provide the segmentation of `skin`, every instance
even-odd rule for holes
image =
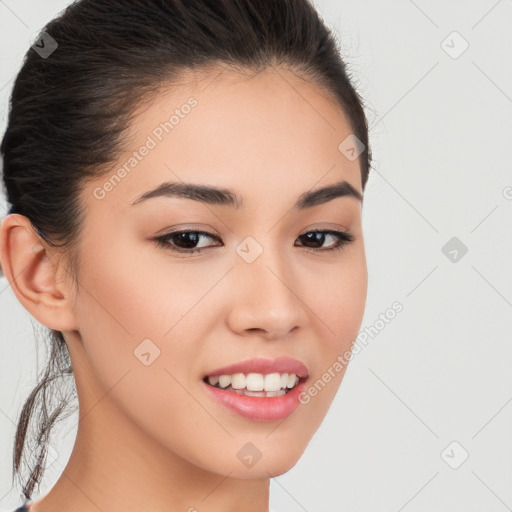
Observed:
[[[61,477],[49,493],[29,507],[36,512],[66,510],[72,502],[74,512],[105,511],[268,511],[269,478],[285,473],[296,464],[327,412],[345,373],[340,371],[307,405],[301,405],[283,421],[269,422],[244,418],[212,400],[202,388],[202,377],[213,369],[257,356],[269,358],[285,355],[301,360],[309,369],[309,384],[316,382],[353,343],[362,322],[367,290],[367,271],[362,229],[361,202],[347,195],[303,211],[290,210],[302,193],[345,179],[362,194],[359,160],[347,160],[337,147],[351,132],[347,118],[318,86],[302,81],[288,69],[267,69],[251,78],[228,70],[192,75],[183,88],[163,90],[140,108],[130,128],[131,142],[112,168],[117,170],[167,116],[193,96],[199,103],[133,170],[100,201],[93,190],[103,185],[112,173],[86,185],[80,197],[88,211],[80,240],[81,263],[76,291],[66,268],[66,254],[42,242],[25,217],[14,214],[4,218],[0,233],[1,265],[19,301],[41,324],[63,332],[71,357],[80,405],[80,418],[75,446]],[[170,179],[233,189],[244,200],[244,208],[210,205],[189,199],[157,197],[134,206],[130,205],[139,195]],[[218,235],[222,246],[206,236],[198,244],[210,247],[190,256],[156,246],[153,237],[189,227]],[[333,236],[308,247],[298,237],[316,228],[349,230],[355,240],[339,250],[325,250],[336,244]],[[249,235],[264,248],[259,257],[249,265],[234,249]],[[133,353],[145,338],[160,349],[160,355],[147,367]],[[246,442],[254,443],[263,457],[249,469],[236,456]]]

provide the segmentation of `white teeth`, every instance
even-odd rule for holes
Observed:
[[[235,389],[244,389],[246,386],[246,378],[244,374],[242,373],[237,373],[231,376],[231,386]]]
[[[265,391],[277,391],[282,388],[281,387],[281,375],[278,373],[271,373],[273,374],[269,374],[265,375],[265,379],[264,386]]]
[[[265,374],[257,373],[236,373],[232,375],[209,376],[207,380],[210,385],[222,388],[226,388],[230,386],[234,391],[242,390],[250,392],[259,392],[259,394],[251,396],[262,396],[261,392],[267,392],[271,394],[266,396],[281,396],[279,395],[272,395],[272,393],[293,388],[299,381],[299,377],[295,374],[282,373],[284,374],[276,373]]]
[[[241,395],[256,397],[271,397],[282,396],[286,394],[285,389],[281,389],[277,391],[249,391],[245,389],[241,390],[242,389],[234,389],[230,387],[226,389],[235,393]]]
[[[225,388],[231,384],[231,376],[229,375],[223,375],[219,376],[219,384],[221,388]]]
[[[281,389],[277,391],[270,391],[266,392],[266,397],[271,397],[282,396],[287,393],[286,392],[284,389]]]
[[[287,386],[288,388],[292,388],[295,386],[299,379],[298,378],[295,374],[289,374],[288,379]]]
[[[253,396],[258,397],[262,396],[262,393],[265,394],[265,392],[259,391],[253,391],[247,390],[239,391],[241,390],[236,390],[237,393],[243,394],[247,396]]]
[[[254,373],[249,373],[246,378],[246,386],[247,390],[252,391],[260,391],[264,390],[265,382],[262,374]]]

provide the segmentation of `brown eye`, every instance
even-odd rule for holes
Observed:
[[[179,253],[186,253],[190,254],[197,253],[206,248],[223,245],[217,236],[207,232],[190,230],[180,230],[153,239],[158,246]],[[315,251],[322,252],[341,249],[346,245],[354,240],[353,235],[348,232],[332,230],[313,230],[299,236],[302,245]],[[204,238],[217,241],[212,245],[196,246]],[[336,241],[327,248],[322,248],[327,241],[333,238]]]
[[[340,249],[354,240],[353,235],[348,232],[332,230],[316,230],[305,233],[299,237],[304,245],[318,251],[324,250],[324,251]],[[334,245],[325,249],[319,249],[318,246],[322,247],[328,237],[333,237],[335,241]],[[313,247],[310,247],[312,243]]]
[[[154,239],[158,246],[177,252],[190,253],[194,253],[199,252],[203,249],[209,247],[208,245],[200,247],[195,247],[202,238],[208,238],[212,240],[220,240],[216,236],[208,232],[188,230],[181,230],[183,231],[178,231],[161,236]],[[217,243],[216,246],[221,245]]]

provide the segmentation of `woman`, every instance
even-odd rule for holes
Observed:
[[[348,78],[334,38],[307,0],[175,0],[115,1],[80,0],[48,24],[28,54],[14,85],[7,129],[2,142],[3,179],[10,208],[0,230],[0,262],[14,294],[31,315],[50,330],[51,352],[47,371],[23,408],[16,434],[13,470],[21,476],[23,458],[33,457],[22,485],[25,512],[84,511],[269,510],[269,479],[293,468],[324,418],[347,368],[338,355],[349,352],[360,327],[366,301],[367,275],[361,218],[363,194],[372,162],[362,101]],[[65,389],[66,375],[77,388],[79,419],[76,442],[62,475],[47,495],[33,502],[33,489],[41,480],[51,427],[69,402],[65,399],[46,414],[34,433],[38,442],[35,453],[28,449],[30,419],[49,397]]]

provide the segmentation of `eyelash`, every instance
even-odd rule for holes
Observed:
[[[172,246],[168,239],[170,239],[184,233],[192,233],[206,236],[213,239],[219,240],[218,237],[208,232],[195,230],[181,230],[157,237],[153,239],[158,247],[162,247],[173,252],[190,254],[199,252],[209,247],[205,247],[196,249],[183,249]],[[325,230],[311,230],[299,236],[301,237],[313,233],[320,233],[326,235],[334,235],[337,239],[336,243],[333,247],[326,249],[310,248],[308,249],[314,252],[325,252],[329,251],[340,250],[350,243],[354,241],[354,237],[349,231]]]

